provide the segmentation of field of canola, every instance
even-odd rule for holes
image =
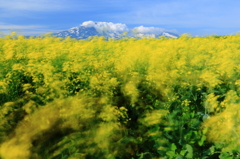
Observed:
[[[213,158],[230,159],[240,158],[240,41],[240,35],[228,36],[192,37],[184,35],[177,39],[126,39],[105,41],[102,36],[86,40],[64,39],[49,36],[27,39],[22,36],[16,37],[10,35],[0,38],[0,159],[7,159],[96,159],[172,159],[179,158],[209,159]]]

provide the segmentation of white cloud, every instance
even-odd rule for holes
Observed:
[[[136,27],[132,29],[127,27],[126,24],[119,23],[105,22],[100,22],[88,21],[84,21],[80,26],[90,27],[94,27],[97,31],[101,33],[106,32],[119,32],[121,33],[125,32],[129,32],[131,34],[146,34],[160,34],[164,32],[165,31],[169,31],[175,33],[177,33],[177,30],[167,30],[162,28],[156,27],[146,27],[142,26]]]
[[[90,27],[95,27],[96,25],[96,23],[92,21],[86,21],[82,23],[81,26]]]
[[[99,22],[88,21],[84,22],[80,25],[83,26],[88,27],[92,27],[96,28],[97,31],[101,32],[105,32],[109,31],[114,32],[125,32],[129,30],[125,24],[120,23],[104,22]]]
[[[166,30],[162,28],[153,27],[149,27],[139,26],[140,27],[135,27],[133,30],[138,33],[149,34],[160,34],[164,31]]]

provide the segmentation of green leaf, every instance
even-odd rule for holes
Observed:
[[[171,150],[175,152],[175,151],[177,148],[175,144],[173,142],[171,145]]]
[[[192,158],[193,156],[193,150],[191,145],[187,144],[186,147],[188,152],[186,156],[188,158]]]
[[[175,157],[175,152],[173,151],[167,151],[166,153],[170,158],[170,159],[174,157]]]
[[[234,158],[227,153],[221,153],[221,155],[219,155],[219,158],[222,159],[232,159]]]
[[[198,132],[197,131],[193,131],[193,132],[196,137],[198,134]]]
[[[181,150],[180,155],[185,156],[186,152],[188,151],[184,150]]]
[[[200,141],[198,141],[199,146],[202,146],[205,140],[206,140],[206,136],[204,135],[202,136]]]
[[[215,150],[215,147],[213,146],[211,147],[210,148],[210,153],[213,154],[214,154]]]
[[[193,118],[195,116],[195,112],[191,112],[193,113],[190,113],[191,118]]]

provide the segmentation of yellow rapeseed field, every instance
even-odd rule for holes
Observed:
[[[132,38],[106,41],[103,37],[97,37],[87,40],[79,40],[68,38],[64,39],[50,36],[26,38],[22,36],[9,35],[0,39],[0,159],[34,159],[99,158],[119,159],[126,158],[175,158],[182,155],[188,158],[202,158],[216,155],[221,158],[227,157],[237,158],[240,152],[240,65],[240,35],[197,37],[191,37],[184,35],[177,39],[168,39],[162,37],[158,39],[136,39]]]

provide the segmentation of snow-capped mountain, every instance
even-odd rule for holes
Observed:
[[[99,34],[95,28],[94,27],[90,27],[80,26],[79,27],[75,27],[68,30],[63,31],[53,34],[56,35],[59,37],[65,37],[70,36],[71,38],[84,39],[85,39],[91,36],[95,36]]]
[[[119,39],[126,36],[130,37],[139,38],[156,38],[160,36],[165,36],[169,38],[176,38],[180,37],[176,34],[165,30],[165,29],[153,27],[145,27],[141,26],[130,29],[124,24],[120,23],[105,22],[101,22],[85,21],[87,22],[83,22],[80,26],[74,27],[68,30],[63,31],[56,33],[53,34],[57,36],[65,38],[65,37],[70,36],[71,38],[84,39],[85,39],[91,36],[103,36],[108,39],[109,38]]]
[[[161,34],[167,37],[174,38],[178,38],[179,36],[179,35],[172,33],[168,32],[164,32]]]

